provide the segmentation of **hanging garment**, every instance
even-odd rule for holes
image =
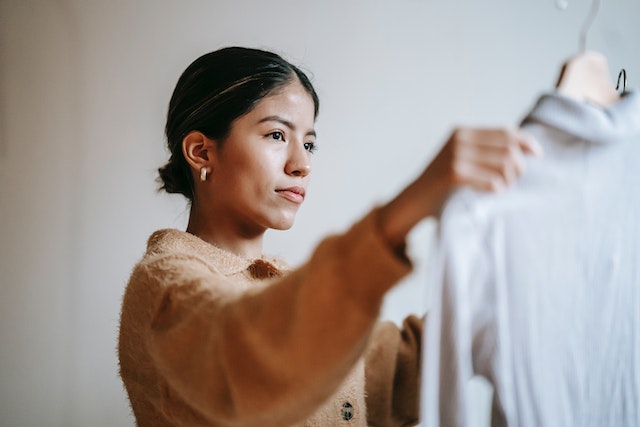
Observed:
[[[486,378],[494,388],[491,416],[493,426],[640,426],[640,187],[640,96],[629,91],[614,105],[606,109],[554,94],[542,95],[523,122],[523,128],[537,138],[544,148],[544,158],[527,160],[527,170],[515,186],[496,196],[461,189],[445,206],[439,225],[433,299],[425,339],[421,413],[424,426],[463,426],[472,424],[468,380],[476,374]]]

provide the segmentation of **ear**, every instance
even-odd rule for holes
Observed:
[[[214,151],[214,142],[201,132],[199,131],[192,131],[183,138],[182,145],[183,156],[192,169],[196,174],[200,174],[201,170],[204,166],[209,174],[211,171],[211,161]]]

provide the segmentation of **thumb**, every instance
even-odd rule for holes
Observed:
[[[532,135],[520,129],[517,133],[518,142],[520,147],[523,152],[532,155],[536,157],[542,157],[543,151],[542,147],[536,139]]]

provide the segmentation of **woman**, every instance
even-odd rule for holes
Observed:
[[[138,424],[153,426],[319,426],[410,425],[417,422],[421,321],[411,315],[400,329],[390,323],[375,323],[384,294],[412,269],[404,251],[406,234],[421,220],[438,212],[450,191],[460,185],[494,191],[511,183],[521,172],[524,152],[537,152],[537,144],[521,133],[502,130],[457,130],[426,170],[387,204],[375,208],[343,234],[324,238],[306,264],[295,270],[262,254],[263,234],[268,229],[289,229],[306,194],[315,142],[314,122],[318,113],[318,98],[305,73],[273,53],[243,48],[225,48],[197,58],[181,75],[170,102],[165,132],[172,157],[160,171],[163,190],[184,195],[192,203],[187,231],[161,230],[150,236],[146,253],[133,271],[123,301],[119,345],[121,372]]]

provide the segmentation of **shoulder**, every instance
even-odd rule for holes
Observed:
[[[228,281],[220,267],[221,263],[219,258],[212,253],[207,243],[188,233],[173,229],[164,229],[154,232],[148,239],[146,252],[133,269],[127,287],[127,294],[142,292],[143,294],[162,292],[169,288],[196,285],[200,288],[218,288]]]
[[[157,255],[176,254],[180,253],[187,254],[196,254],[206,252],[206,247],[211,246],[197,237],[189,233],[175,229],[161,229],[152,233],[147,240],[147,246],[145,254],[145,258]]]
[[[131,275],[130,286],[140,282],[153,282],[164,287],[187,282],[199,281],[206,282],[209,287],[217,287],[224,283],[231,285],[237,290],[244,289],[262,279],[279,275],[289,270],[288,266],[279,259],[266,257],[256,260],[244,258],[215,246],[189,233],[174,229],[161,229],[151,234],[148,240],[145,254],[135,267]],[[256,263],[258,267],[265,265],[279,274],[256,275],[252,268]]]
[[[179,300],[188,305],[196,304],[205,300],[217,299],[227,295],[234,295],[241,289],[236,278],[230,278],[220,270],[217,260],[205,249],[206,242],[198,241],[196,237],[178,230],[158,230],[149,237],[146,252],[133,269],[126,287],[123,299],[123,313],[154,311],[168,297],[177,304]]]
[[[213,274],[220,273],[216,267],[215,257],[208,256],[204,246],[207,244],[189,233],[173,229],[163,229],[152,233],[148,239],[146,252],[134,269],[132,277],[138,274],[147,275],[162,274],[166,279],[166,274],[180,275],[198,272]]]
[[[213,245],[190,233],[174,229],[161,229],[151,234],[147,243],[147,249],[141,263],[146,264],[155,264],[167,262],[170,264],[186,262],[205,265],[210,269],[225,276],[230,276],[247,269],[252,261],[241,257]]]

